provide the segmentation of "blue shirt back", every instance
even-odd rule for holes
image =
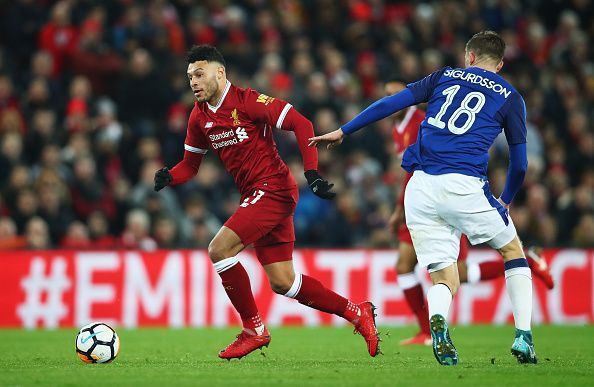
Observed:
[[[506,81],[495,73],[475,67],[463,69],[446,67],[418,81],[407,86],[414,96],[416,103],[428,102],[426,117],[421,125],[416,143],[409,146],[403,156],[402,167],[409,172],[420,170],[433,175],[456,173],[484,178],[487,174],[488,150],[503,128],[509,145],[526,142],[526,111],[524,101],[518,92]]]

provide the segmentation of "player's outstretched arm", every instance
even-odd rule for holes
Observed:
[[[329,149],[341,144],[345,136],[354,132],[372,123],[387,117],[396,112],[412,105],[416,103],[413,93],[407,88],[400,92],[390,96],[385,97],[373,103],[350,121],[337,130],[321,136],[313,137],[309,139],[309,146],[316,146],[321,143],[328,143],[327,148]]]
[[[175,185],[185,183],[197,174],[203,157],[203,154],[193,152],[186,150],[184,153],[184,157],[175,167],[170,170],[166,167],[156,171],[154,179],[154,190],[158,191],[169,185]]]

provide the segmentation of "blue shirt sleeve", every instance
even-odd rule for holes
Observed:
[[[413,83],[408,84],[407,87],[413,94],[415,100],[415,104],[423,103],[428,101],[437,85],[439,81],[443,74],[450,67],[446,67],[432,73],[424,78],[420,80]]]
[[[384,118],[398,111],[415,104],[414,97],[410,90],[407,88],[398,93],[383,98],[373,103],[350,121],[341,127],[344,134],[351,134],[365,126]]]
[[[505,110],[504,114],[503,125],[506,138],[509,145],[524,143],[526,143],[527,130],[526,127],[526,109],[524,101],[520,94],[516,92],[512,94],[504,106]]]
[[[509,147],[509,164],[506,182],[504,189],[501,195],[501,199],[507,204],[511,203],[511,202],[523,183],[528,164],[526,150],[526,143],[511,144]]]

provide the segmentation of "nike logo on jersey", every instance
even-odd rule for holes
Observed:
[[[213,126],[213,122],[208,122],[205,124],[205,128],[212,128]]]

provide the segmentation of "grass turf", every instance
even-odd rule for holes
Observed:
[[[460,364],[456,367],[444,367],[437,364],[429,347],[398,347],[398,341],[413,334],[413,328],[382,328],[382,354],[375,359],[368,357],[362,337],[352,335],[347,328],[271,328],[273,339],[269,349],[264,350],[265,357],[258,351],[239,361],[226,362],[217,358],[217,351],[227,345],[238,329],[158,329],[118,330],[121,340],[120,356],[112,363],[92,365],[82,363],[74,353],[75,330],[40,331],[0,330],[0,385],[85,385],[100,386],[161,385],[305,386],[310,385],[333,386],[376,386],[415,385],[459,386],[566,385],[594,385],[594,327],[542,326],[533,329],[539,365],[519,365],[509,352],[513,337],[513,326],[470,326],[453,328],[451,334],[459,352]]]

